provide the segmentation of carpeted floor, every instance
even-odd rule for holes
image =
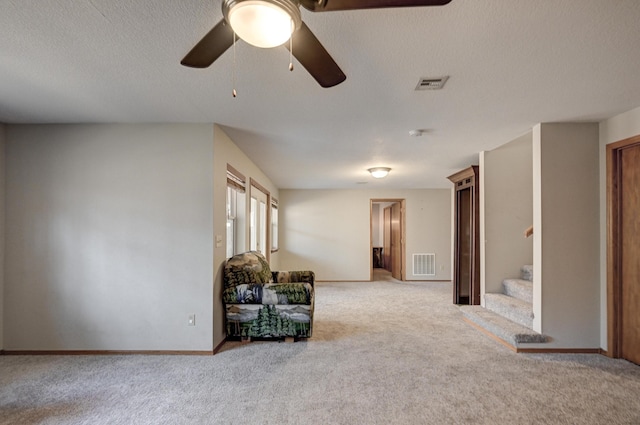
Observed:
[[[447,283],[400,283],[384,276],[372,283],[317,283],[314,338],[298,343],[256,342],[249,344],[229,343],[215,356],[0,356],[0,424],[445,424],[640,424],[640,367],[622,360],[614,360],[598,355],[536,355],[516,354],[465,324],[457,307],[451,304],[451,286]]]

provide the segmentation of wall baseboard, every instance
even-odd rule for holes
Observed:
[[[4,350],[0,353],[3,355],[196,355],[209,356],[214,354],[214,352],[208,350],[204,351],[186,350]]]
[[[601,354],[601,350],[598,348],[517,348],[516,352],[521,353],[526,353],[559,354]]]
[[[463,321],[464,321],[476,329],[490,338],[503,345],[515,353],[544,354],[603,354],[603,350],[599,348],[535,348],[517,347],[497,336],[473,322],[463,317]]]
[[[227,340],[227,339],[226,335],[225,338],[215,347],[214,348],[212,354],[214,355],[218,353]]]

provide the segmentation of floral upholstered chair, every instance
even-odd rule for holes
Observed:
[[[235,255],[227,261],[224,268],[224,284],[223,301],[226,313],[226,328],[228,337],[239,337],[243,339],[258,338],[311,338],[312,332],[314,301],[314,271],[271,271],[269,265],[263,255],[255,251]]]

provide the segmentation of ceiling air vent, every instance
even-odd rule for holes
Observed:
[[[449,77],[445,76],[444,77],[426,78],[421,78],[416,86],[415,90],[437,90],[442,88],[446,82]]]

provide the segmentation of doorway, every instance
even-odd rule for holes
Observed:
[[[370,249],[371,261],[370,280],[373,280],[374,269],[384,269],[390,272],[393,278],[399,280],[405,280],[405,210],[405,199],[370,199]]]
[[[637,301],[640,297],[640,217],[637,213],[640,209],[640,135],[607,145],[607,289],[608,353],[613,358],[623,358],[640,365],[640,311],[637,307]]]

